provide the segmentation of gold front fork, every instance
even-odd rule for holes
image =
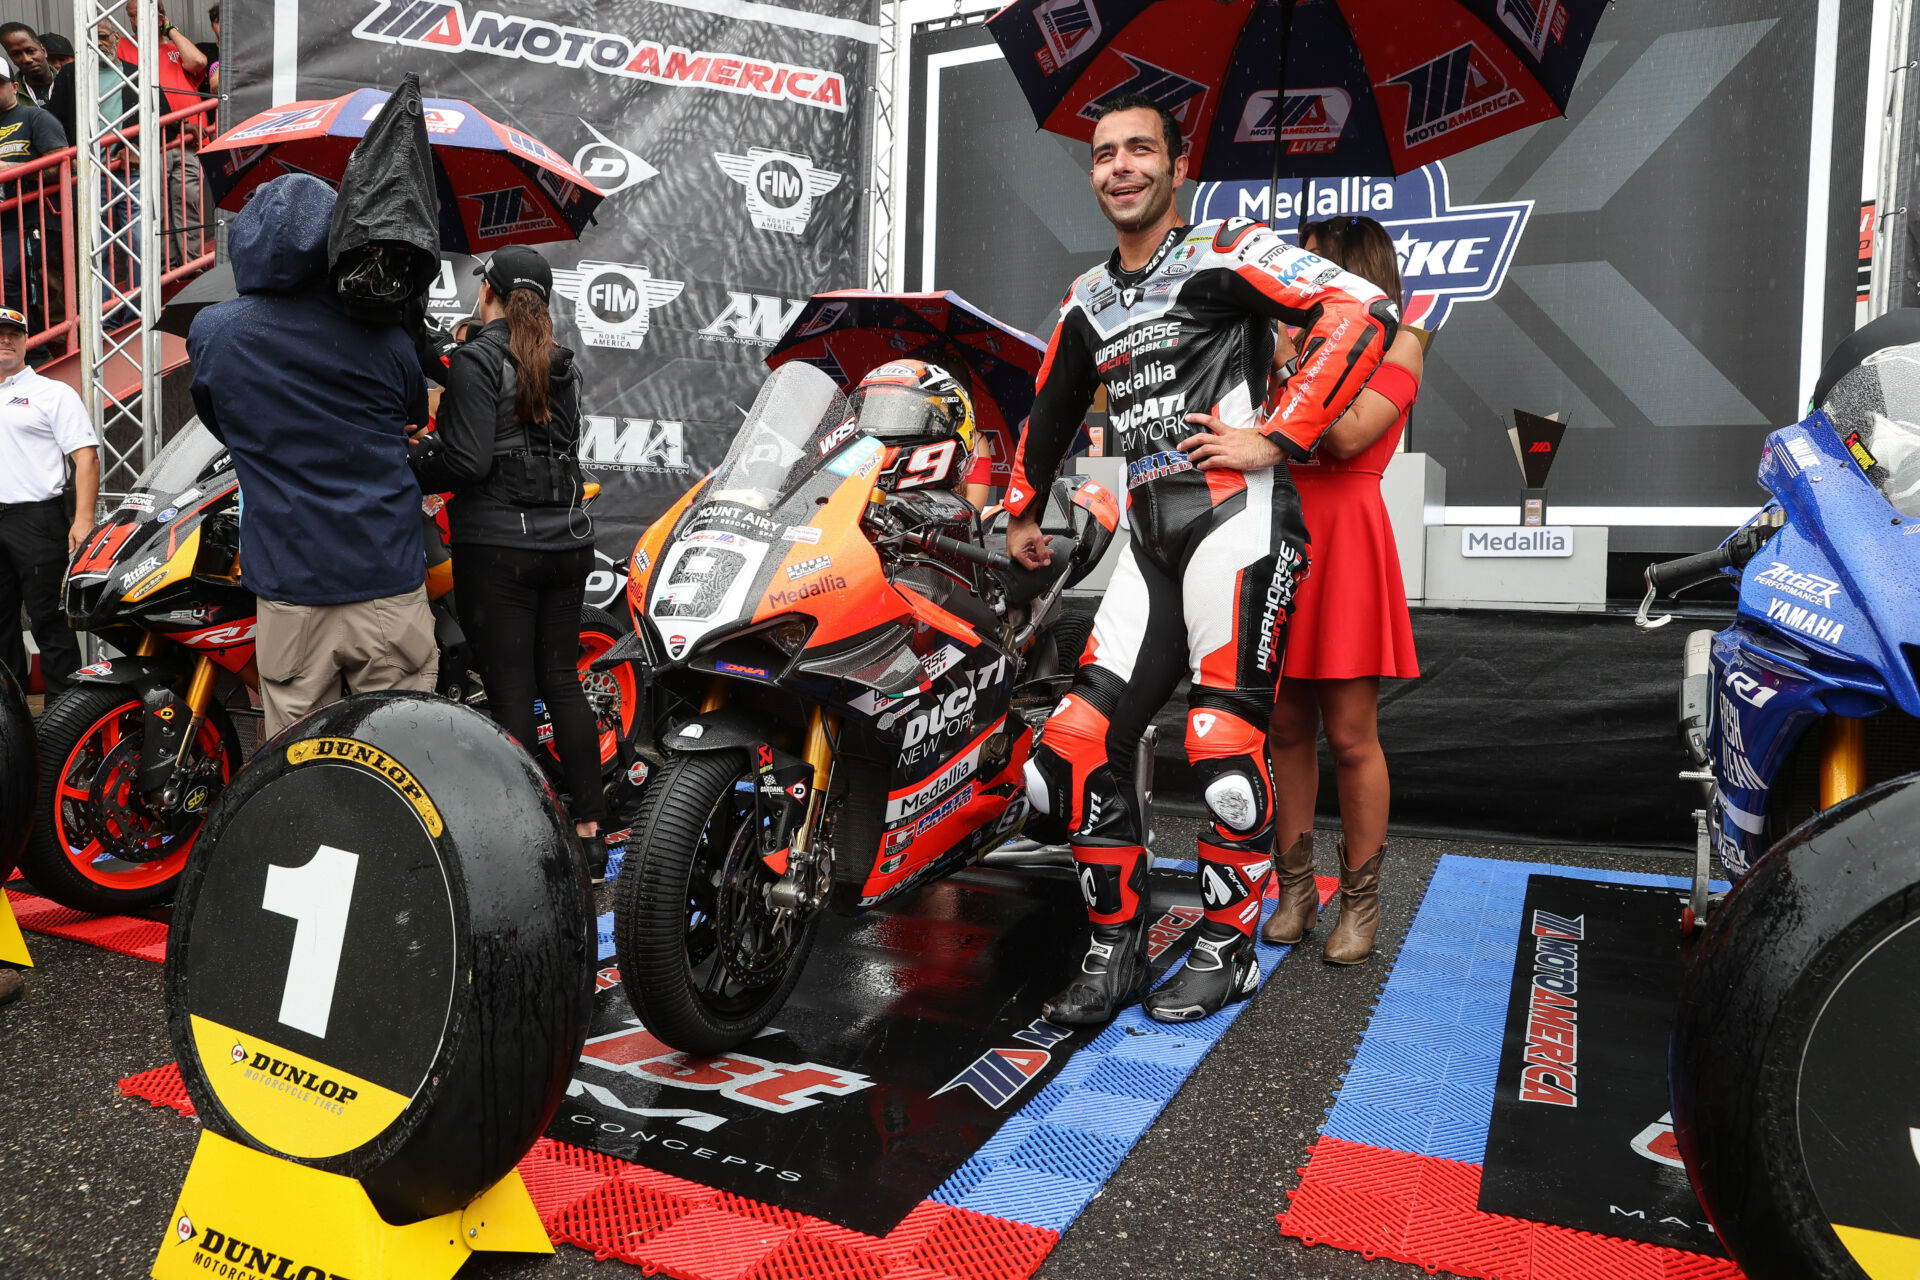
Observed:
[[[188,723],[182,737],[176,764],[184,763],[208,710],[212,704],[215,684],[216,668],[210,657],[203,655],[198,657],[188,684],[184,700],[190,714]]]
[[[809,849],[829,781],[833,757],[832,737],[838,730],[837,719],[816,706],[809,709],[807,730],[804,748],[804,757],[811,770],[810,788],[805,822],[793,841],[794,853],[804,853]]]
[[[1862,719],[1831,715],[1824,723],[1820,763],[1820,801],[1822,809],[1831,808],[1864,789],[1866,776],[1865,723]]]

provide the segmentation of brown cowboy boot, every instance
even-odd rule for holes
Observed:
[[[1313,830],[1306,830],[1277,859],[1277,906],[1262,927],[1261,936],[1266,943],[1288,945],[1299,943],[1304,934],[1313,928],[1319,915],[1319,893],[1314,873]]]
[[[1326,962],[1342,965],[1358,964],[1370,956],[1379,919],[1378,889],[1380,872],[1385,850],[1384,843],[1375,855],[1356,868],[1348,866],[1344,839],[1340,845],[1341,867],[1339,898],[1342,903],[1339,918],[1323,949]]]

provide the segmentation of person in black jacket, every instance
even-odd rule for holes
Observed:
[[[497,719],[523,746],[535,751],[536,695],[548,709],[580,840],[597,881],[603,878],[607,854],[598,832],[605,813],[596,722],[581,687],[577,667],[580,616],[594,559],[592,528],[583,504],[576,451],[581,431],[579,382],[571,351],[553,342],[549,305],[553,276],[544,258],[528,246],[507,246],[475,272],[483,276],[478,312],[483,327],[451,351],[435,432],[416,441],[415,467],[427,492],[454,491],[448,510],[458,613]]]

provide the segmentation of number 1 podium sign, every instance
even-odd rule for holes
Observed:
[[[260,1280],[441,1280],[476,1250],[551,1251],[515,1166],[550,1121],[584,1041],[592,994],[590,891],[576,850],[533,760],[481,714],[425,695],[376,694],[350,699],[311,716],[248,765],[224,794],[183,874],[166,963],[169,1026],[188,1092],[207,1125],[152,1272],[163,1280],[208,1273]]]

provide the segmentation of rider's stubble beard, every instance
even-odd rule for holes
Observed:
[[[1134,171],[1149,180],[1149,188],[1131,210],[1116,210],[1109,201],[1104,185],[1095,189],[1096,198],[1102,212],[1118,232],[1134,232],[1150,228],[1163,218],[1172,205],[1175,193],[1171,161],[1163,168],[1150,172],[1141,167]]]

